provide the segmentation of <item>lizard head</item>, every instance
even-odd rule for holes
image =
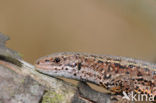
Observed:
[[[85,54],[65,52],[63,53],[59,53],[46,56],[41,58],[37,60],[35,66],[36,66],[36,70],[44,74],[55,77],[63,77],[71,79],[71,78],[74,79],[84,81],[88,81],[95,84],[100,84],[101,80],[102,82],[102,76],[100,79],[99,72],[97,72],[94,66],[98,66],[102,64],[104,62],[100,61],[99,65],[96,65],[97,62],[98,64],[98,60],[95,59],[95,56],[92,56]]]
[[[52,76],[61,76],[66,77],[70,76],[70,77],[75,75],[78,71],[78,67],[81,65],[77,63],[79,63],[79,59],[76,58],[76,54],[70,53],[56,53],[58,54],[54,54],[39,58],[36,62],[35,64],[37,71],[38,71],[45,74]]]

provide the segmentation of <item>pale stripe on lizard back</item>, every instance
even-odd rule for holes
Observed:
[[[37,70],[45,74],[52,76],[59,76],[77,80],[89,82],[102,86],[111,92],[111,93],[120,94],[124,91],[127,92],[133,91],[138,92],[146,93],[150,95],[156,95],[156,65],[146,62],[138,60],[122,57],[103,55],[97,55],[81,53],[65,52],[61,53],[58,53],[43,57],[37,60],[36,64]]]

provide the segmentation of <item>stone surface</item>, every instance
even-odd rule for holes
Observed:
[[[44,92],[44,87],[42,86],[34,80],[28,76],[25,77],[21,75],[19,75],[13,71],[3,66],[0,66],[0,75],[1,73],[0,78],[0,103],[39,103],[40,99],[40,97],[41,99]]]

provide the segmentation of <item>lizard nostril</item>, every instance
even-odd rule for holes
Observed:
[[[37,60],[36,64],[40,64],[39,60],[38,62]]]
[[[46,59],[45,62],[49,62],[51,60]]]

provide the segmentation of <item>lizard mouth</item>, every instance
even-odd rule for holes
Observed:
[[[39,64],[40,65],[37,64],[35,65],[36,69],[45,70],[54,70],[54,67],[53,69],[50,65],[48,66],[49,65]]]
[[[54,66],[55,65],[52,66],[51,64],[47,64],[43,63],[44,64],[41,63],[39,64],[35,64],[36,69],[39,70],[48,70],[46,71],[51,70],[53,71],[60,70],[62,69],[62,67],[56,65]]]

